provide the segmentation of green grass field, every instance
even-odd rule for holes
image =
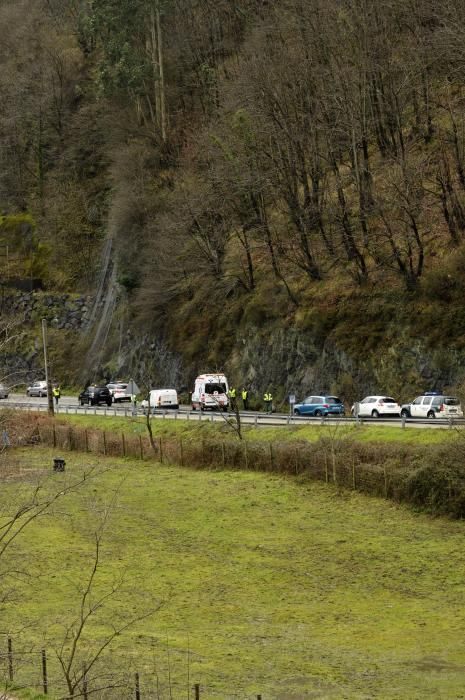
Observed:
[[[444,429],[405,428],[380,426],[369,424],[358,426],[344,424],[328,426],[312,425],[293,427],[284,426],[268,428],[255,428],[243,425],[243,434],[245,439],[254,440],[275,441],[302,440],[315,441],[324,436],[339,438],[349,437],[360,442],[396,442],[404,444],[421,445],[444,444],[456,439],[465,439],[465,432],[462,428],[449,430]],[[154,434],[168,437],[181,435],[187,439],[196,439],[201,435],[212,437],[219,436],[223,439],[228,438],[237,439],[236,434],[226,423],[219,422],[211,423],[207,421],[189,420],[156,419],[152,421]],[[103,416],[62,414],[58,416],[58,420],[68,421],[78,425],[103,429],[120,433],[123,429],[126,433],[145,434],[147,430],[145,417],[131,418]]]
[[[389,502],[352,493],[338,494],[333,487],[256,473],[198,471],[68,453],[66,474],[47,477],[47,489],[55,489],[92,464],[102,471],[76,493],[64,497],[50,512],[33,523],[18,542],[11,558],[1,560],[3,567],[26,568],[31,577],[16,576],[14,601],[2,607],[2,629],[11,632],[16,647],[32,642],[36,650],[45,645],[49,653],[52,698],[57,670],[52,651],[63,635],[63,626],[74,618],[79,598],[77,591],[92,566],[92,534],[112,501],[102,549],[102,563],[95,595],[107,590],[122,571],[126,576],[122,591],[108,600],[89,629],[88,648],[105,635],[106,622],[147,610],[164,599],[164,606],[154,617],[141,621],[117,640],[104,666],[122,675],[140,672],[143,698],[149,697],[158,698],[187,698],[187,686],[199,681],[205,699],[254,698],[260,692],[264,699],[345,698],[463,698],[465,684],[463,523],[429,518]],[[48,471],[54,452],[43,448],[15,451],[17,476],[1,485],[0,502],[3,512],[19,501],[45,467]],[[107,698],[134,697],[129,692],[115,691]],[[31,670],[22,669],[24,683]]]

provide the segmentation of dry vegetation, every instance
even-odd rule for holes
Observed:
[[[464,107],[465,57],[463,50],[464,7],[458,0],[391,0],[382,4],[343,0],[221,1],[157,0],[85,3],[56,0],[5,0],[0,11],[3,36],[0,115],[1,207],[9,217],[22,210],[32,217],[42,252],[20,250],[50,287],[80,291],[92,290],[98,271],[117,305],[105,351],[94,360],[93,371],[136,371],[139,349],[150,355],[156,342],[177,355],[183,370],[175,378],[184,383],[198,368],[221,365],[261,393],[268,380],[282,393],[304,383],[346,389],[348,398],[371,385],[422,389],[425,383],[458,386],[463,349],[462,316],[465,203]],[[100,256],[104,238],[112,240],[110,256]],[[259,349],[271,335],[276,340],[271,351]],[[455,352],[445,357],[440,348],[452,345]],[[59,367],[71,377],[76,368]],[[327,362],[317,364],[323,351]]]

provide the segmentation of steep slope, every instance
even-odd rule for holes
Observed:
[[[7,0],[0,10],[0,26],[8,39],[0,54],[2,69],[0,208],[10,217],[23,211],[35,221],[37,241],[42,247],[42,286],[49,292],[95,295],[95,305],[66,340],[74,349],[54,350],[54,362],[64,381],[127,373],[188,387],[197,370],[220,367],[259,394],[269,385],[277,396],[326,388],[352,398],[365,391],[388,390],[402,398],[427,387],[459,389],[463,381],[464,339],[463,321],[465,202],[465,61],[464,42],[465,10],[458,0],[442,3],[393,1],[383,7],[346,0],[283,0],[272,5],[262,0],[242,0],[238,3],[179,0],[66,3],[56,0]],[[11,275],[3,274],[4,295],[13,295]]]

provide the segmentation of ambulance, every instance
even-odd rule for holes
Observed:
[[[214,374],[205,373],[200,375],[196,378],[192,394],[191,401],[193,410],[199,410],[203,411],[207,409],[227,411],[229,402],[228,395],[229,388],[226,376],[222,373]]]

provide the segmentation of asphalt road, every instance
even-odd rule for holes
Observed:
[[[354,425],[357,420],[351,417],[339,418],[300,417],[279,413],[267,414],[263,412],[240,411],[241,421],[245,424],[260,426],[281,426],[309,424],[346,425]],[[113,404],[110,408],[106,406],[90,407],[86,406],[80,407],[76,396],[62,396],[59,401],[57,414],[80,414],[131,417],[133,413],[132,405],[128,402]],[[404,421],[399,418],[376,419],[364,418],[362,423],[388,427],[422,428],[439,429],[449,429],[460,426],[465,426],[465,419],[451,421],[444,419],[408,419]],[[234,415],[213,411],[192,411],[189,406],[181,406],[179,411],[168,410],[164,411],[157,410],[153,416],[154,419],[181,420],[192,420],[218,422],[223,422]],[[47,411],[47,398],[29,397],[23,394],[11,394],[8,399],[0,399],[0,406],[9,406],[24,410]],[[138,406],[137,415],[143,415],[143,410]]]

